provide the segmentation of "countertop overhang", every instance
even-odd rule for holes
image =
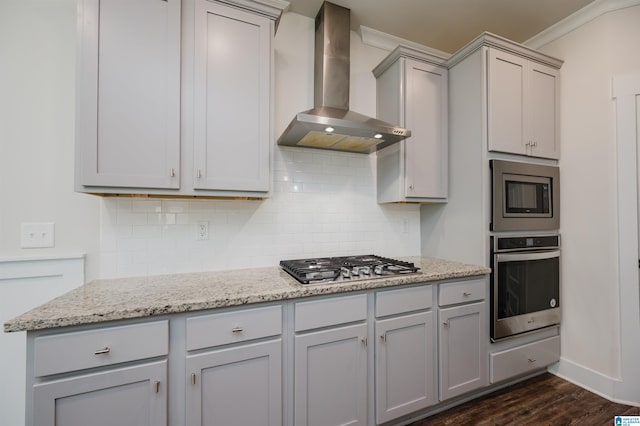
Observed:
[[[332,294],[484,275],[492,271],[487,267],[427,257],[406,257],[402,259],[416,264],[420,269],[419,273],[343,283],[302,285],[279,268],[274,267],[124,278],[95,280],[69,292],[9,321],[4,324],[4,332],[29,331],[154,316],[309,297],[326,294]]]

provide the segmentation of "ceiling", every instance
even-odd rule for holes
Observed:
[[[357,30],[361,25],[445,52],[453,53],[483,32],[487,31],[521,43],[594,1],[595,0],[331,0],[336,4],[351,9],[351,22],[352,30]],[[323,0],[289,0],[290,6],[289,11],[315,18]]]

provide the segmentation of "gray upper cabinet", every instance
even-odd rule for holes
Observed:
[[[178,188],[180,160],[180,61],[181,7],[180,0],[144,0],[128,1],[82,0],[78,2],[79,20],[79,41],[77,87],[77,178],[82,186],[142,188]]]
[[[390,146],[377,152],[377,190],[379,203],[400,202],[446,202],[447,197],[448,157],[448,74],[443,58],[403,46],[399,46],[384,59],[373,71],[377,81],[377,115],[379,119],[411,129],[412,136],[401,142]]]
[[[265,17],[235,9],[205,0],[198,0],[196,8],[195,35],[195,54],[194,177],[194,189],[254,191],[268,191],[270,184],[269,166],[271,141],[270,133],[271,35],[273,31],[272,22]]]
[[[217,196],[264,197],[269,195],[272,140],[271,112],[273,39],[276,22],[286,4],[278,0],[230,0],[222,2],[203,0],[146,0],[126,1],[80,0],[76,157],[76,191],[103,194],[143,194],[163,196]]]
[[[487,89],[488,103],[488,150],[538,157],[559,159],[559,114],[558,107],[559,85],[559,74],[558,69],[529,59],[525,57],[494,48],[488,48],[488,84]]]

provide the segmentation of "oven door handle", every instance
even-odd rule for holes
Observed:
[[[495,257],[496,262],[522,261],[539,260],[549,259],[556,258],[560,257],[560,250],[552,250],[554,251],[534,252],[506,253],[500,254],[496,254]]]

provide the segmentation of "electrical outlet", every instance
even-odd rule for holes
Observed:
[[[21,248],[43,248],[54,247],[54,223],[21,223]]]
[[[197,240],[208,240],[209,238],[209,225],[207,221],[202,221],[197,223],[196,228],[196,236]]]

